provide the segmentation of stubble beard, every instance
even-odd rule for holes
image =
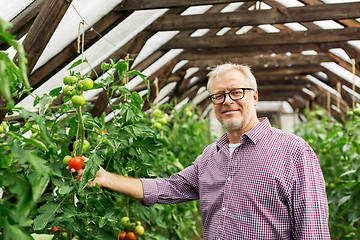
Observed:
[[[244,113],[238,118],[232,118],[226,119],[219,117],[217,117],[218,120],[221,124],[226,130],[227,132],[238,131],[244,128],[250,121],[250,114],[248,113]]]

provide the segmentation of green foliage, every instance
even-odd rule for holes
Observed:
[[[30,90],[30,85],[27,76],[27,61],[25,52],[23,46],[16,41],[15,37],[6,31],[12,27],[11,23],[7,22],[0,18],[0,42],[5,43],[9,45],[15,49],[17,52],[18,67],[9,57],[5,51],[0,51],[0,93],[5,99],[7,101],[12,104],[14,104],[13,97],[19,95],[19,89],[24,88],[23,90]]]
[[[300,123],[297,128],[296,134],[302,137],[309,143],[316,153],[322,169],[326,183],[326,188],[329,205],[329,223],[332,239],[360,239],[360,223],[359,225],[360,215],[359,207],[360,199],[360,137],[360,117],[352,111],[348,111],[348,119],[341,123],[328,116],[320,109],[307,114],[307,121]]]

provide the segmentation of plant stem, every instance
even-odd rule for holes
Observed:
[[[77,156],[82,156],[83,150],[83,148],[85,136],[84,124],[82,116],[81,107],[82,106],[78,106],[77,110],[78,118],[78,126],[75,145],[75,152]],[[79,136],[80,138],[80,145],[78,148],[78,144]],[[80,133],[80,136],[79,135]],[[78,150],[80,151],[77,151]]]

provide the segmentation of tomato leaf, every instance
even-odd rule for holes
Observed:
[[[80,59],[73,63],[68,69],[69,70],[70,70],[81,64],[83,63],[81,62],[86,63],[88,63],[88,61],[85,57],[85,59],[81,60],[83,59]]]
[[[53,97],[57,97],[61,95],[62,87],[57,87],[59,88],[56,88],[50,91],[49,95]]]
[[[37,216],[34,221],[34,230],[40,230],[46,227],[47,223],[51,221],[55,218],[56,213],[61,212],[61,206],[57,203],[53,202],[49,202],[39,208],[38,211],[41,214],[37,215]]]
[[[10,225],[8,222],[6,225],[5,223],[4,234],[4,239],[16,239],[29,240],[33,240],[33,238],[27,233],[18,226],[14,225]]]
[[[99,167],[103,161],[102,157],[101,159],[97,154],[92,154],[87,162],[82,179],[82,180],[79,187],[79,191],[82,191],[88,184],[88,183],[94,179],[99,169]]]
[[[32,199],[30,186],[27,180],[24,176],[18,175],[11,172],[4,172],[2,181],[2,185],[8,187],[12,193],[17,195],[17,201],[14,208],[11,209],[8,213],[9,217],[14,221],[20,223],[20,225],[26,225],[26,222],[28,222],[28,217],[31,210],[35,205]]]

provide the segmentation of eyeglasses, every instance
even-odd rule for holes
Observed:
[[[229,94],[230,99],[234,100],[233,101],[242,99],[245,95],[245,90],[255,90],[252,88],[237,88],[232,90],[227,93],[218,93],[210,95],[209,97],[213,104],[220,104],[224,103],[227,94],[228,96]]]

